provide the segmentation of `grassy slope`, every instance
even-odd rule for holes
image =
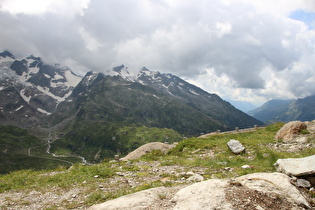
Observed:
[[[275,134],[283,124],[275,124],[249,133],[227,134],[215,135],[205,139],[195,138],[186,139],[182,141],[171,151],[167,154],[156,152],[149,153],[140,159],[127,164],[123,162],[117,163],[112,163],[106,162],[90,166],[75,165],[71,171],[64,168],[60,168],[58,173],[48,176],[41,175],[52,171],[37,171],[27,170],[15,172],[9,175],[0,175],[0,193],[11,189],[24,190],[22,189],[34,190],[47,190],[47,188],[56,187],[67,190],[74,186],[86,189],[81,191],[87,195],[84,204],[78,203],[67,204],[66,208],[83,206],[87,206],[130,193],[152,187],[173,185],[177,182],[163,182],[156,180],[152,182],[145,182],[134,188],[130,187],[117,187],[108,179],[115,176],[115,171],[122,171],[137,172],[133,179],[137,179],[142,176],[148,176],[152,175],[152,168],[135,165],[140,161],[150,162],[154,163],[158,162],[162,166],[169,166],[184,167],[186,172],[197,168],[201,168],[205,172],[203,176],[207,179],[212,178],[228,178],[255,172],[271,172],[275,171],[273,164],[280,158],[292,158],[309,156],[314,154],[314,149],[306,147],[298,152],[294,153],[277,150],[270,145],[277,143],[274,139]],[[226,143],[231,139],[238,139],[246,148],[246,153],[239,155],[235,155],[227,148]],[[100,190],[95,191],[99,183],[107,184],[116,191],[106,192]],[[174,181],[179,178],[171,174],[163,174],[162,177],[169,176]],[[309,143],[315,143],[315,136],[309,136]],[[240,166],[247,164],[254,167],[248,169],[244,169]],[[100,175],[99,179],[92,178],[96,174]],[[89,191],[87,185],[83,184],[84,181],[88,183]],[[226,170],[227,166],[233,170]]]
[[[0,126],[0,174],[4,173],[8,173],[11,171],[26,169],[32,169],[37,170],[50,169],[55,168],[59,166],[70,166],[67,163],[52,159],[47,159],[53,157],[47,154],[46,153],[46,149],[45,142],[38,138],[28,133],[27,130],[18,127],[12,126]],[[31,148],[31,156],[28,155],[28,149]],[[78,162],[79,158],[73,162]]]
[[[141,126],[129,125],[129,126],[109,124],[102,124],[104,125],[92,126],[86,125],[84,129],[77,129],[75,128],[63,138],[54,142],[52,145],[52,152],[59,154],[70,154],[74,152],[83,156],[90,161],[97,161],[104,158],[114,157],[115,154],[120,153],[124,155],[144,144],[151,142],[164,142],[166,141],[172,143],[181,140],[182,138],[180,134],[172,129]]]
[[[34,167],[36,159],[31,157],[28,157],[28,153],[27,149],[31,147],[40,146],[41,144],[40,140],[34,136],[28,134],[26,130],[17,127],[11,126],[0,126],[0,144],[1,148],[0,155],[0,173],[5,173],[14,170],[29,168],[32,164]],[[40,168],[40,162],[37,166]]]

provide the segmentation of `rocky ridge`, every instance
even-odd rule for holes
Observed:
[[[41,58],[32,55],[22,59],[16,59],[9,51],[0,52],[0,98],[5,100],[1,100],[0,105],[0,109],[1,124],[17,125],[23,127],[31,127],[39,123],[41,117],[49,115],[55,111],[60,103],[66,100],[67,97],[71,95],[73,89],[79,82],[81,78],[73,73],[69,68],[58,65],[49,65],[43,62]]]

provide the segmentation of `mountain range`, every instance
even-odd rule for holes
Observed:
[[[258,108],[258,107],[251,103],[252,102],[242,101],[237,101],[228,99],[226,100],[230,103],[236,108],[246,113],[257,108]]]
[[[248,114],[268,124],[276,122],[287,122],[296,120],[303,121],[311,121],[315,119],[315,95],[309,96],[304,98],[298,99],[286,100],[276,99],[270,100],[258,108],[248,112]]]
[[[221,99],[218,95],[209,93],[189,83],[174,75],[152,71],[144,67],[136,74],[132,74],[125,65],[114,67],[111,75],[89,71],[84,77],[78,76],[68,68],[57,64],[51,65],[44,63],[41,58],[32,56],[22,59],[16,59],[9,51],[5,51],[0,54],[0,125],[12,125],[27,129],[33,134],[41,138],[45,138],[51,146],[51,152],[59,154],[76,154],[84,156],[89,160],[95,160],[121,153],[126,153],[144,143],[152,141],[166,141],[171,142],[180,140],[184,136],[192,136],[219,130],[230,130],[236,127],[243,128],[264,124],[263,123],[237,109],[229,103]]]

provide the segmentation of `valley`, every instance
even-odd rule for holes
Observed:
[[[209,93],[189,83],[174,75],[152,71],[144,67],[136,74],[130,73],[125,65],[114,67],[108,75],[91,71],[82,77],[76,75],[68,68],[59,64],[51,65],[44,63],[40,57],[29,56],[23,59],[16,59],[9,51],[5,51],[0,54],[0,94],[1,102],[0,125],[11,125],[25,129],[31,134],[42,140],[44,147],[35,147],[30,150],[31,157],[40,156],[47,157],[47,146],[49,152],[62,159],[65,164],[75,163],[82,160],[77,157],[83,157],[88,163],[96,163],[112,157],[117,154],[124,155],[142,145],[149,142],[178,142],[185,138],[219,130],[223,131],[232,130],[236,127],[243,128],[251,127],[264,124],[237,109],[217,95]],[[69,161],[68,159],[79,159],[74,161]]]

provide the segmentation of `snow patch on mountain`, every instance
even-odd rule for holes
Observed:
[[[29,104],[31,98],[30,94],[28,97],[25,93],[26,88],[25,90],[25,88],[20,91],[20,95],[24,100],[26,102]]]
[[[38,89],[38,90],[46,95],[47,95],[53,98],[57,101],[57,105],[61,102],[65,100],[65,97],[61,97],[57,96],[50,92],[49,93],[49,88],[38,86],[35,87]]]
[[[199,95],[201,94],[197,93],[194,91],[190,89],[189,88],[189,92],[190,92],[195,95]]]
[[[86,86],[88,86],[93,83],[93,82],[97,77],[99,73],[95,72],[89,72],[84,79],[84,81],[83,81]]]
[[[66,67],[62,67],[58,64],[52,65],[45,64],[40,58],[32,55],[24,59],[19,60],[15,59],[13,55],[7,51],[3,51],[5,52],[0,53],[0,79],[2,82],[3,87],[0,89],[2,90],[9,86],[14,87],[18,91],[20,95],[26,103],[30,104],[32,97],[36,97],[42,94],[50,97],[54,99],[57,107],[59,103],[66,100],[66,98],[70,96],[73,90],[82,79],[82,77],[75,75],[70,69]],[[45,110],[42,106],[40,110]]]
[[[120,66],[115,67],[111,70],[113,70],[115,76],[120,76],[124,79],[128,81],[134,82],[135,80],[136,82],[137,76],[133,71],[129,71],[129,68],[123,65]]]
[[[13,58],[9,57],[1,57],[0,55],[0,62],[2,63],[6,62],[10,63],[11,61],[11,63],[15,60]]]
[[[66,83],[69,87],[73,87],[77,86],[77,85],[82,79],[82,77],[80,77],[74,74],[68,69],[64,71],[64,75],[65,75],[67,81]]]
[[[44,110],[40,108],[36,108],[38,109],[36,110],[42,113],[47,115],[51,115],[51,113]]]
[[[16,109],[15,108],[15,112],[16,112],[23,108],[25,106],[22,105]]]

